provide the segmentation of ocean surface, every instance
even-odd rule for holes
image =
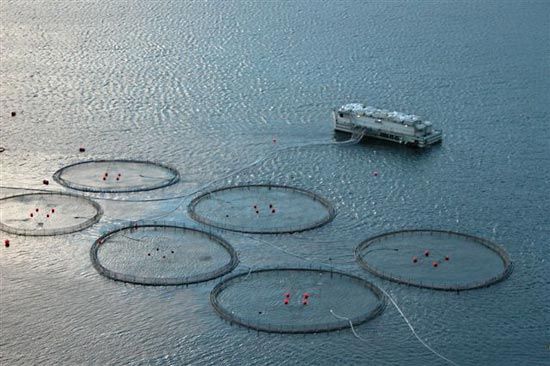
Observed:
[[[546,1],[374,2],[94,1],[0,1],[0,141],[1,197],[38,190],[70,191],[50,179],[59,168],[86,159],[126,158],[161,161],[179,169],[181,182],[160,190],[120,194],[85,194],[101,204],[105,214],[98,224],[74,234],[43,237],[19,236],[0,232],[12,245],[0,248],[0,365],[442,365],[550,365],[550,126],[550,3]],[[255,332],[223,322],[209,305],[209,294],[217,281],[186,287],[146,287],[112,281],[95,272],[90,261],[89,250],[96,237],[125,222],[142,219],[171,221],[205,229],[189,218],[186,207],[199,190],[243,183],[268,183],[290,185],[318,193],[333,203],[338,215],[328,225],[298,234],[248,235],[208,228],[231,243],[239,253],[240,264],[236,271],[286,265],[318,267],[329,263],[339,270],[361,276],[386,290],[407,319],[389,300],[384,314],[354,329],[315,335],[279,335]],[[513,259],[514,271],[508,279],[489,288],[453,293],[414,288],[382,280],[362,270],[353,259],[353,248],[370,236],[405,228],[429,228],[451,230],[484,237],[503,246]],[[370,140],[359,144],[335,144],[330,110],[350,101],[424,116],[444,131],[444,143],[424,151]]]

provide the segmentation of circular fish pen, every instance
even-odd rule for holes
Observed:
[[[114,280],[143,285],[182,285],[203,282],[216,278],[232,271],[238,264],[237,253],[229,243],[217,236],[197,230],[181,226],[167,224],[145,223],[139,223],[112,231],[98,238],[91,247],[90,255],[93,266],[101,274]]]
[[[222,188],[207,192],[193,199],[188,207],[189,216],[198,222],[208,225],[237,232],[266,234],[289,233],[303,231],[319,227],[333,220],[336,212],[332,204],[321,196],[309,191],[292,187],[276,185],[242,185]]]
[[[54,173],[53,177],[55,181],[64,186],[72,189],[89,192],[115,193],[134,192],[152,190],[168,186],[173,184],[179,181],[179,174],[177,170],[161,163],[135,160],[91,160],[77,163],[63,167]]]
[[[326,332],[343,329],[361,324],[381,314],[385,307],[384,297],[380,289],[361,278],[340,272],[320,269],[290,268],[270,268],[241,273],[219,283],[211,292],[210,301],[216,312],[225,320],[251,329],[273,333],[313,333]]]
[[[358,245],[355,250],[355,257],[360,266],[379,277],[399,283],[423,288],[452,291],[467,290],[486,287],[505,279],[512,273],[512,263],[508,254],[502,247],[485,239],[465,234],[440,230],[403,230],[379,235],[368,239]]]
[[[10,233],[31,236],[46,236],[66,234],[82,230],[94,224],[99,221],[103,213],[101,206],[88,198],[62,193],[30,193],[11,196],[0,199],[0,230]]]

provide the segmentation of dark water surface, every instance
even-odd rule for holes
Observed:
[[[438,365],[446,362],[421,344],[391,303],[382,315],[356,329],[361,339],[349,331],[304,336],[259,334],[223,322],[210,307],[207,297],[215,282],[189,287],[143,287],[114,282],[99,275],[89,261],[89,248],[98,235],[122,221],[148,218],[194,224],[185,210],[196,190],[217,179],[210,188],[239,183],[270,183],[291,185],[316,192],[334,203],[338,215],[330,224],[304,233],[260,236],[217,231],[237,249],[241,262],[237,270],[289,264],[306,266],[328,264],[373,281],[393,297],[418,334],[432,348],[459,365],[544,365],[550,361],[550,272],[548,248],[550,233],[550,133],[547,126],[550,115],[550,2],[334,2],[307,2],[55,1],[0,1],[0,147],[2,197],[32,189],[67,190],[51,181],[48,188],[41,183],[61,167],[85,159],[125,158],[164,161],[180,170],[181,182],[160,190],[126,194],[87,194],[97,198],[106,213],[100,223],[82,232],[56,237],[29,237],[1,234],[12,241],[10,248],[0,248],[0,365],[150,364],[243,365],[285,364],[348,365]],[[493,240],[508,249],[515,266],[511,278],[494,286],[458,294],[418,289],[383,281],[363,271],[353,260],[353,248],[364,238],[390,230],[429,227],[464,232]],[[444,131],[444,143],[424,152],[376,142],[345,145],[334,144],[329,109],[353,101],[425,116]],[[177,198],[143,203],[140,199]]]

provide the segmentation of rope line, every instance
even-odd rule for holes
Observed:
[[[394,300],[384,289],[380,287],[381,291],[389,298],[391,302],[398,311],[410,329],[413,334],[418,340],[422,345],[434,354],[445,361],[455,366],[458,366],[458,364],[437,352],[424,341],[417,333],[409,321],[400,308]]]
[[[345,145],[357,143],[363,138],[363,134],[353,134],[349,140],[338,142],[332,141],[328,142],[324,141],[295,145],[279,149],[261,158],[257,159],[251,163],[233,171],[219,178],[209,182],[195,189],[188,193],[177,196],[137,200],[138,199],[119,199],[108,197],[101,197],[91,196],[90,198],[101,200],[129,202],[154,202],[174,200],[179,199],[181,200],[175,208],[161,215],[149,219],[164,217],[174,212],[181,207],[184,199],[203,190],[220,181],[228,178],[265,161],[277,153],[296,148],[324,145]],[[420,337],[408,319],[392,297],[383,288],[379,287],[381,291],[385,294],[404,320],[414,336],[423,346],[436,356],[454,366],[458,366],[458,364],[437,352]],[[245,235],[250,238],[253,238],[271,246],[287,254],[309,262],[316,262],[303,256],[291,252],[276,245],[250,235]],[[330,313],[335,317],[341,320],[347,320],[355,337],[363,341],[367,341],[358,334],[355,329],[352,322],[349,318],[337,314],[330,308]],[[51,190],[37,189],[7,186],[0,186],[0,189],[18,189],[31,191],[52,192]],[[330,265],[319,261],[317,262],[332,268],[332,262]],[[249,267],[247,277],[251,274],[253,267]],[[133,220],[123,220],[127,222]]]
[[[392,304],[397,310],[408,326],[413,334],[420,343],[427,349],[432,353],[438,357],[454,366],[458,366],[458,364],[444,356],[436,351],[430,346],[419,336],[414,328],[408,319],[392,297],[383,288],[379,286],[380,290],[386,295]],[[267,244],[285,253],[309,262],[315,262],[307,258],[291,252],[282,248],[281,248],[274,244],[262,239],[253,237],[251,235],[247,235],[248,237],[253,238],[257,240]],[[355,337],[361,340],[367,341],[359,335],[354,328],[349,318],[345,318],[349,321],[351,330]],[[332,315],[342,320],[346,317],[342,317],[334,313],[331,308],[330,312]],[[317,262],[315,263],[319,263],[330,266],[323,262]],[[330,265],[331,269],[334,266]]]
[[[346,317],[335,314],[333,310],[331,309],[329,310],[332,315],[338,319],[342,320],[346,320],[349,322],[351,330],[355,337],[361,340],[366,342],[367,340],[363,338],[356,332],[352,322],[351,319]]]

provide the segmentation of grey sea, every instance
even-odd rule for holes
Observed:
[[[18,365],[550,365],[550,192],[550,1],[339,1],[245,2],[223,1],[58,1],[1,0],[0,5],[0,121],[1,197],[43,190],[77,193],[51,180],[57,169],[82,160],[119,158],[160,161],[176,168],[182,177],[176,185],[139,193],[81,193],[100,204],[105,214],[97,224],[77,233],[38,237],[1,233],[12,245],[0,247],[0,365]],[[325,265],[369,280],[392,297],[381,316],[354,328],[319,334],[298,335],[257,332],[224,322],[211,307],[208,295],[219,279],[191,286],[142,286],[113,281],[97,273],[89,258],[93,241],[114,227],[136,220],[171,221],[214,232],[235,247],[241,261],[235,271],[278,266],[320,267]],[[443,229],[474,235],[499,243],[509,253],[514,265],[511,277],[490,287],[457,293],[409,287],[379,278],[360,268],[354,258],[354,247],[370,236],[407,228]],[[294,234],[243,234],[202,226],[190,218],[186,207],[201,189],[248,183],[288,185],[315,192],[334,204],[336,218],[322,227]],[[424,150],[373,141],[336,145],[330,110],[351,101],[424,116],[444,131],[444,143]],[[243,294],[253,305],[255,293]]]

